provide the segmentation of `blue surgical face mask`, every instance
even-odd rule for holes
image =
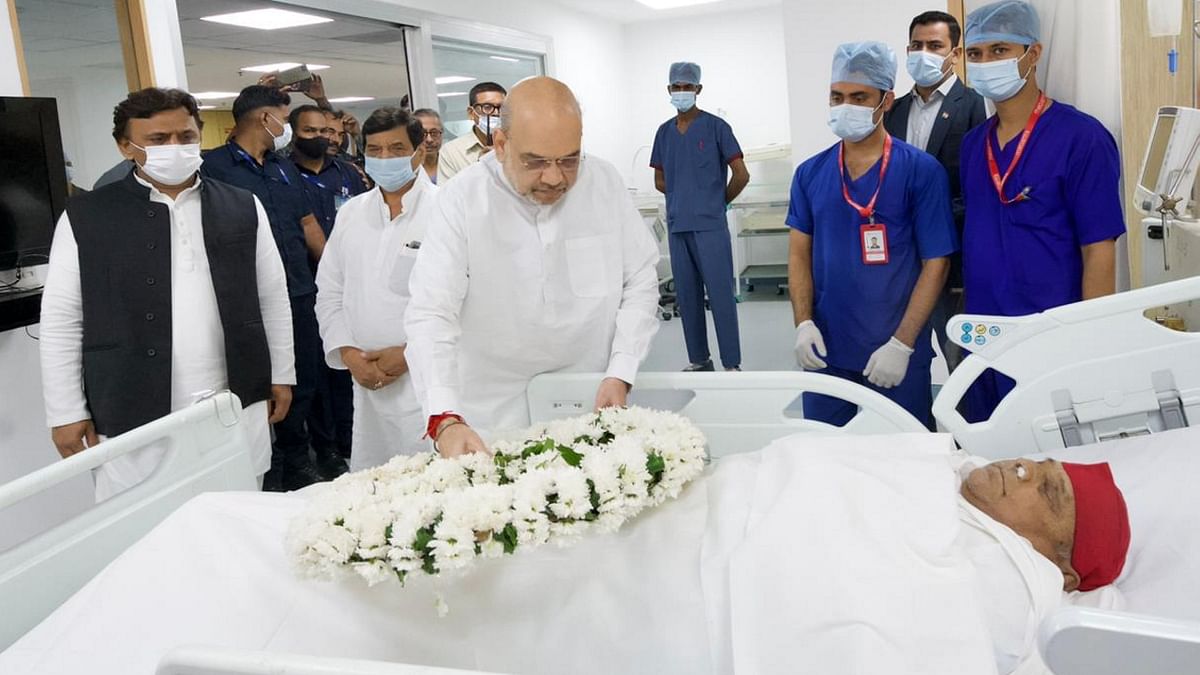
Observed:
[[[925,51],[909,52],[907,59],[907,70],[917,84],[923,87],[930,87],[940,82],[945,75],[944,69],[945,57],[938,54]]]
[[[376,158],[368,156],[365,160],[365,171],[384,192],[395,192],[415,178],[416,174],[412,164],[412,156],[384,158]]]
[[[689,91],[671,92],[671,104],[680,112],[686,112],[694,107],[696,102],[696,93]]]
[[[880,107],[871,108],[849,104],[843,104],[830,108],[829,126],[836,135],[845,140],[853,142],[861,141],[869,136],[879,124],[874,121],[874,114]],[[881,100],[880,106],[884,105]]]
[[[978,93],[986,98],[996,102],[1008,100],[1021,91],[1032,68],[1022,77],[1019,71],[1019,62],[1023,57],[985,63],[967,63],[967,74],[971,85]]]

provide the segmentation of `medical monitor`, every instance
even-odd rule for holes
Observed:
[[[0,270],[46,263],[55,222],[66,207],[67,192],[65,163],[55,100],[51,98],[0,97]]]
[[[1164,196],[1179,200],[1174,209],[1179,216],[1187,213],[1192,203],[1192,193],[1200,160],[1200,109],[1170,106],[1159,108],[1135,190],[1134,207],[1144,215],[1155,215],[1163,205]]]

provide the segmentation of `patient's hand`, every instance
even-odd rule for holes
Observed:
[[[487,448],[480,436],[470,427],[464,423],[451,423],[447,421],[435,440],[435,447],[441,455],[448,458],[463,455],[474,452],[488,452]]]
[[[598,410],[609,407],[624,407],[627,403],[627,396],[632,386],[617,378],[610,377],[604,379],[601,383],[598,389],[595,402],[595,409]]]
[[[52,440],[62,458],[67,458],[88,448],[95,446],[100,442],[92,421],[88,419],[52,428]]]

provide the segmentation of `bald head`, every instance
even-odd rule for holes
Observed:
[[[501,114],[501,129],[494,135],[497,160],[502,164],[506,176],[515,191],[537,203],[547,205],[557,202],[573,185],[578,174],[581,155],[582,119],[580,107],[571,90],[560,81],[547,77],[535,77],[520,82],[510,91]]]
[[[542,76],[525,79],[515,85],[506,100],[505,105],[501,112],[501,129],[512,134],[513,130],[518,130],[532,122],[537,127],[542,127],[551,121],[560,121],[581,127],[582,123],[581,109],[575,96],[565,84],[553,78]]]

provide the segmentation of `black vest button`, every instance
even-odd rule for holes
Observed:
[[[156,212],[152,210],[148,210],[150,211],[147,211],[147,216],[150,217],[155,217],[156,213]]]
[[[152,348],[147,350],[147,356],[152,357],[156,356],[157,353],[155,349]]]
[[[155,318],[155,314],[153,313],[147,313],[144,318],[148,321],[153,321]]]
[[[146,280],[147,285],[151,286],[155,285],[156,281],[154,277],[147,277]]]
[[[154,242],[151,242],[147,243],[146,247],[148,250],[152,250],[156,249],[156,243]]]

